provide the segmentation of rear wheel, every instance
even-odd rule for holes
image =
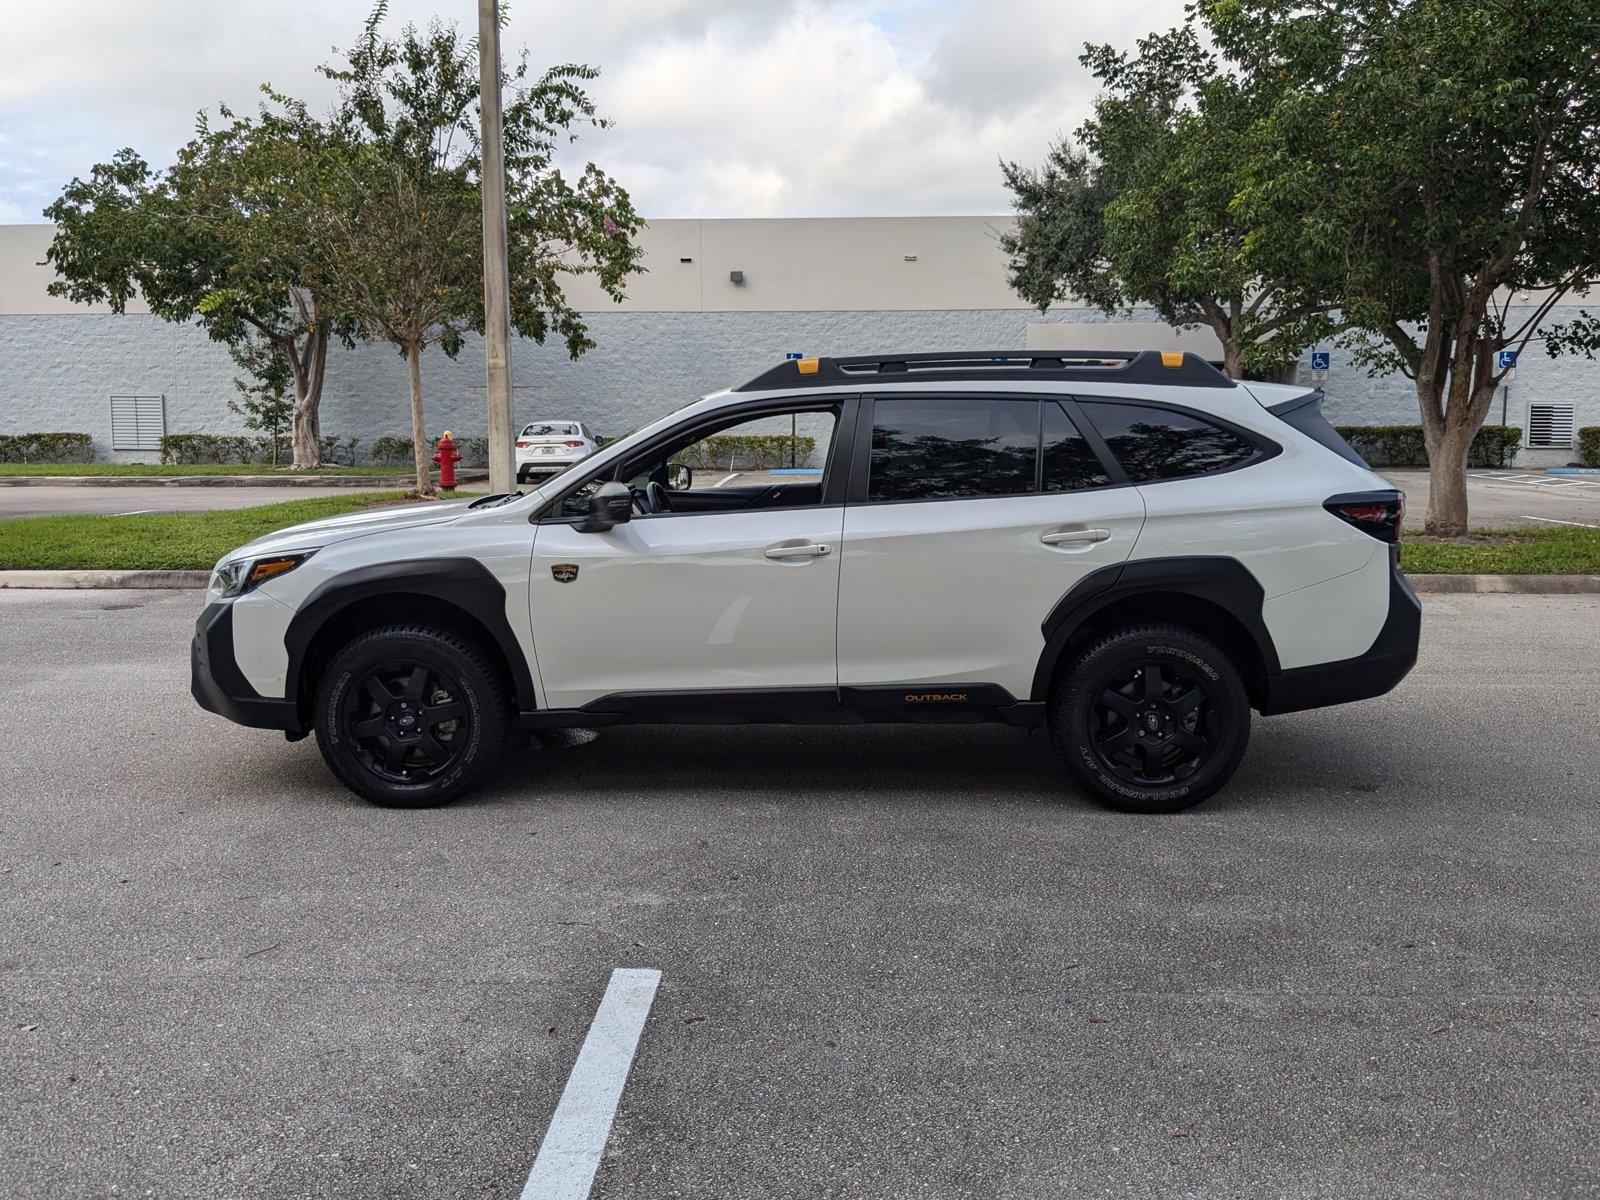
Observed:
[[[339,650],[322,674],[316,697],[316,730],[319,747],[332,772],[356,793],[374,803],[394,807],[423,807],[450,803],[481,781],[498,763],[508,732],[508,694],[501,674],[479,645],[446,628],[409,624],[380,627],[364,633]]]
[[[1247,747],[1250,723],[1249,700],[1237,670],[1218,646],[1193,632],[1174,626],[1149,626],[1116,631],[1091,645],[1058,677],[1051,696],[1048,721],[1051,738],[1073,778],[1099,802],[1120,810],[1150,813],[1172,812],[1194,806],[1220,789],[1234,773]]]

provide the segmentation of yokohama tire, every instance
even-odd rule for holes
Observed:
[[[483,781],[497,765],[508,737],[510,705],[504,674],[476,642],[448,629],[422,624],[395,624],[366,631],[339,650],[322,672],[315,700],[315,729],[319,747],[330,769],[350,789],[376,805],[415,808],[449,804]]]
[[[1118,810],[1142,813],[1170,813],[1194,806],[1219,790],[1232,776],[1247,749],[1251,717],[1248,697],[1237,670],[1217,645],[1193,632],[1172,625],[1132,627],[1111,633],[1083,650],[1057,678],[1052,688],[1047,718],[1050,737],[1073,779],[1098,802]]]

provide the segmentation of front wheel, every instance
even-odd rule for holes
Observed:
[[[1057,679],[1050,700],[1048,720],[1050,736],[1073,778],[1098,801],[1112,808],[1140,813],[1168,813],[1191,807],[1218,791],[1234,773],[1248,745],[1250,718],[1249,700],[1237,670],[1218,646],[1193,632],[1173,626],[1148,626],[1117,631],[1088,646]]]
[[[316,735],[324,759],[337,777],[359,795],[378,805],[411,808],[449,804],[482,780],[497,764],[507,739],[509,699],[502,675],[476,643],[444,628],[405,623],[368,630],[340,649],[322,673],[316,697]]]

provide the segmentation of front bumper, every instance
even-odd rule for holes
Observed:
[[[1390,547],[1389,613],[1372,646],[1362,655],[1350,659],[1282,671],[1267,677],[1265,696],[1259,711],[1266,716],[1334,705],[1379,696],[1393,689],[1416,664],[1420,635],[1422,605],[1399,568],[1399,547]]]
[[[207,605],[196,623],[196,631],[191,644],[191,693],[201,707],[243,726],[281,730],[297,734],[306,732],[296,701],[291,698],[269,698],[260,696],[244,676],[235,659],[232,626],[233,604],[226,600]]]

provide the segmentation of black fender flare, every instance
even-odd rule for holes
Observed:
[[[1255,576],[1237,559],[1217,556],[1182,556],[1147,559],[1109,565],[1088,574],[1064,594],[1048,614],[1041,627],[1045,643],[1033,678],[1031,699],[1045,701],[1053,674],[1074,635],[1094,617],[1118,603],[1139,595],[1161,593],[1191,596],[1212,603],[1235,618],[1251,638],[1269,677],[1279,672],[1279,659],[1263,618],[1264,591]]]
[[[526,657],[506,616],[506,591],[497,578],[479,561],[466,558],[439,558],[384,563],[351,569],[320,584],[299,608],[285,635],[291,698],[297,694],[308,651],[320,629],[350,605],[369,598],[405,594],[428,596],[465,611],[489,633],[507,665],[520,710],[536,709],[534,685]]]

